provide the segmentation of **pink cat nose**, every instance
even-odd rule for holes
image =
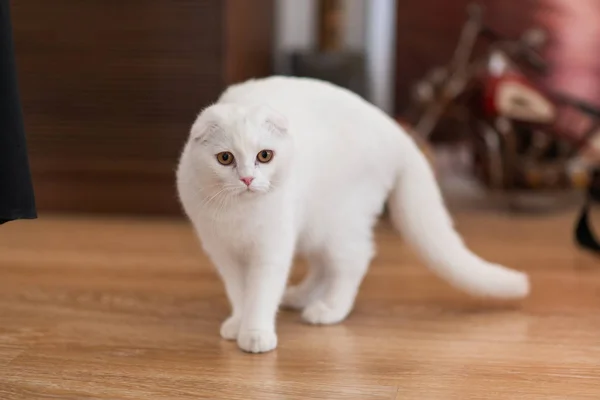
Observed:
[[[245,186],[250,186],[252,182],[255,179],[252,177],[244,177],[240,178],[240,180],[247,185]]]

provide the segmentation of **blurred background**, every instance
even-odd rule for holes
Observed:
[[[565,135],[556,135],[557,111],[548,119],[527,125],[528,149],[478,146],[477,139],[506,127],[506,115],[477,112],[489,101],[488,84],[479,71],[466,77],[467,63],[451,64],[469,14],[467,0],[369,0],[132,0],[124,2],[61,0],[20,0],[11,2],[19,78],[38,206],[41,212],[104,213],[139,215],[180,215],[174,187],[174,169],[195,114],[216,99],[225,86],[250,78],[278,74],[317,77],[347,87],[383,109],[421,139],[441,171],[452,171],[451,161],[468,165],[462,172],[475,178],[475,186],[487,192],[534,191],[571,192],[577,179],[565,172],[581,147],[579,142],[560,153]],[[484,25],[514,44],[531,28],[543,28],[543,45],[527,42],[547,65],[526,77],[542,93],[560,94],[562,102],[576,111],[577,123],[587,122],[580,130],[588,135],[595,123],[595,104],[600,103],[600,61],[595,52],[600,41],[600,3],[596,0],[532,0],[512,1],[482,0]],[[426,132],[418,130],[432,108],[439,111]],[[457,77],[462,93],[445,98],[445,93]],[[446,113],[448,104],[468,105],[457,114]],[[540,148],[535,131],[550,135]],[[485,61],[492,59],[479,45],[476,55]],[[497,179],[490,176],[500,169],[504,174]],[[506,54],[517,64],[520,55]],[[486,165],[476,170],[473,166],[478,162]],[[442,67],[433,78],[430,72]],[[531,152],[545,156],[531,158]],[[544,178],[546,170],[555,174]],[[469,91],[472,86],[486,89]],[[579,185],[586,186],[585,175]]]

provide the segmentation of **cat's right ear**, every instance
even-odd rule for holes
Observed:
[[[207,108],[200,114],[194,123],[191,129],[191,139],[195,142],[201,143],[205,143],[211,136],[220,131],[222,128],[217,117],[211,108]]]
[[[194,142],[205,143],[209,140],[212,135],[221,130],[220,125],[215,121],[208,121],[198,120],[193,124],[191,131],[191,137]]]

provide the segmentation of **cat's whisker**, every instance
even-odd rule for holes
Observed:
[[[211,202],[215,201],[215,199],[218,199],[222,194],[227,193],[229,189],[227,188],[223,188],[215,194],[209,197],[204,201],[200,204],[204,207],[206,207],[211,204]]]

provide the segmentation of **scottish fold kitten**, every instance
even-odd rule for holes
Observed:
[[[474,295],[502,298],[519,298],[528,295],[529,285],[527,275],[483,260],[469,250],[454,229],[430,166],[411,138],[386,114],[349,91],[318,80],[287,77],[271,77],[230,86],[215,104],[202,111],[193,125],[177,170],[177,187],[183,207],[208,254],[221,276],[232,308],[231,315],[221,326],[221,337],[236,341],[243,351],[258,353],[273,350],[277,347],[276,316],[279,305],[301,309],[304,321],[313,324],[333,324],[344,320],[352,310],[355,298],[374,253],[373,227],[387,200],[393,222],[430,268],[456,287]],[[295,253],[305,256],[311,267],[301,284],[286,289],[289,270]]]

